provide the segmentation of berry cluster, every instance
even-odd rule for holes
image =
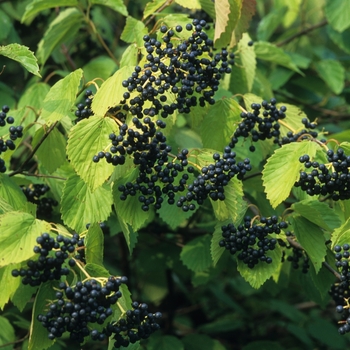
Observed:
[[[76,106],[77,110],[75,111],[75,115],[77,118],[74,123],[77,123],[82,120],[88,118],[93,115],[93,111],[92,111],[91,107],[93,96],[93,94],[91,90],[86,90],[84,94],[84,101],[83,101]]]
[[[160,26],[160,32],[165,35],[162,38],[163,43],[147,35],[143,37],[147,63],[142,67],[136,66],[131,76],[121,84],[129,91],[124,93],[121,105],[127,103],[129,111],[140,119],[146,115],[152,117],[161,112],[161,116],[165,118],[177,110],[181,113],[189,113],[191,107],[197,105],[197,95],[201,107],[206,103],[215,104],[213,97],[218,88],[220,79],[224,73],[230,73],[234,55],[229,53],[224,49],[214,55],[213,50],[213,42],[202,29],[209,28],[205,20],[194,19],[192,24],[186,24],[186,30],[192,33],[187,40],[181,41],[176,38],[176,33],[182,32],[183,28],[179,25],[175,27],[175,31],[164,26]],[[169,102],[170,93],[175,97],[175,102]]]
[[[338,324],[343,324],[338,328],[339,333],[343,335],[350,332],[350,311],[349,306],[348,299],[350,295],[350,269],[349,265],[350,249],[350,244],[345,244],[342,246],[336,245],[334,248],[335,254],[336,266],[340,273],[340,282],[333,285],[330,293],[333,299],[336,303],[336,311],[341,314],[341,319]]]
[[[50,304],[49,311],[45,314],[39,314],[37,318],[48,331],[48,335],[49,339],[59,338],[66,332],[70,332],[70,339],[80,343],[84,342],[84,338],[91,335],[93,339],[104,340],[106,336],[103,332],[96,337],[96,330],[90,330],[89,324],[104,324],[107,318],[113,314],[111,306],[115,304],[122,295],[121,291],[119,290],[121,285],[127,282],[127,277],[116,278],[111,275],[103,286],[95,280],[91,279],[84,282],[78,281],[74,287],[69,287],[63,281],[59,285],[60,290],[56,294],[56,301]]]
[[[338,148],[336,152],[328,149],[327,154],[329,164],[320,164],[315,161],[311,161],[309,155],[304,155],[299,158],[299,161],[304,164],[305,168],[307,169],[314,168],[310,172],[300,171],[300,179],[295,183],[295,187],[299,187],[308,194],[312,196],[315,195],[330,195],[333,200],[344,200],[350,198],[350,174],[349,170],[350,164],[350,156],[347,156],[342,148]]]
[[[114,347],[118,348],[123,347],[127,347],[130,343],[132,344],[142,339],[146,339],[154,332],[160,328],[158,321],[163,315],[159,312],[154,313],[156,314],[149,313],[147,304],[134,301],[132,304],[132,309],[126,312],[126,318],[121,319],[115,323],[111,323],[104,329],[104,333],[108,336],[112,336],[115,341]]]
[[[222,226],[222,235],[224,239],[219,242],[220,246],[228,250],[233,255],[239,253],[237,256],[239,260],[248,265],[249,268],[253,268],[260,261],[268,263],[268,264],[272,262],[272,258],[266,255],[267,251],[274,250],[277,243],[276,239],[267,236],[274,233],[279,234],[283,228],[284,229],[288,227],[287,223],[282,220],[279,224],[277,216],[272,216],[271,218],[261,217],[260,222],[261,225],[253,223],[251,217],[247,216],[244,219],[244,224],[239,225],[237,228],[232,224],[226,226]]]
[[[16,277],[21,276],[23,285],[39,286],[40,284],[50,280],[60,280],[62,276],[69,274],[70,268],[62,266],[68,260],[68,266],[74,267],[77,261],[69,255],[76,251],[76,247],[84,247],[84,240],[79,238],[79,234],[74,234],[72,238],[68,238],[58,234],[55,239],[47,233],[44,233],[36,239],[36,242],[40,245],[34,247],[34,253],[39,254],[39,258],[36,260],[28,260],[27,264],[27,268],[16,269],[12,270],[12,276]],[[77,259],[81,256],[77,256],[75,258]]]
[[[21,188],[26,197],[28,201],[37,205],[37,217],[40,219],[49,218],[51,215],[54,207],[58,205],[58,202],[52,198],[46,197],[42,197],[50,190],[49,186],[41,184],[34,184],[28,187],[21,186]]]
[[[278,109],[276,106],[277,101],[273,98],[269,102],[263,100],[261,104],[255,103],[251,104],[252,112],[242,112],[240,117],[244,120],[239,125],[232,138],[229,146],[233,149],[238,142],[238,138],[242,137],[246,138],[251,135],[253,143],[259,140],[263,140],[275,138],[275,143],[279,143],[280,131],[280,125],[277,121],[286,117],[285,113],[287,109],[284,105]],[[254,152],[255,147],[251,145],[250,150]],[[264,110],[262,112],[261,110],[263,106]]]
[[[295,269],[298,269],[300,265],[300,261],[302,258],[303,263],[302,264],[302,271],[303,273],[307,273],[310,267],[309,262],[309,258],[305,251],[303,251],[297,248],[293,248],[292,253],[293,251],[293,255],[288,256],[287,260],[292,263],[292,267]]]
[[[8,150],[15,150],[16,147],[13,141],[23,136],[23,127],[21,126],[10,126],[9,129],[9,137],[6,141],[2,138],[0,138],[0,155]],[[0,127],[3,127],[7,125],[5,124],[13,124],[15,119],[11,116],[7,116],[7,112],[8,113],[10,109],[7,105],[3,105],[0,114]],[[6,172],[6,168],[5,163],[3,159],[0,159],[0,173],[4,173]]]
[[[315,123],[311,123],[307,118],[302,118],[301,122],[304,124],[305,128],[300,131],[296,133],[290,132],[287,133],[287,135],[282,137],[281,139],[278,143],[281,145],[299,141],[311,138],[317,138],[318,134],[316,131],[311,131],[316,128],[316,124]]]

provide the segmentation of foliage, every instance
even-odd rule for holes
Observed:
[[[151,349],[344,349],[349,347],[349,312],[350,176],[349,3],[345,1],[229,0],[156,0],[148,1],[96,0],[20,0],[1,2],[0,58],[3,68],[0,78],[0,212],[0,303],[1,349],[99,349],[104,348]]]

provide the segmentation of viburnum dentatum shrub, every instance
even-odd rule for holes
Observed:
[[[31,0],[0,3],[0,11],[3,19],[0,52],[5,64],[1,73],[0,150],[0,300],[2,333],[0,347],[11,349],[168,349],[173,350],[322,348],[343,349],[349,347],[350,319],[349,235],[350,191],[349,94],[346,74],[350,20],[347,2],[307,0],[300,6],[287,1],[221,0],[88,1]]]

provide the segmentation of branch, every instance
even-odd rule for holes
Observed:
[[[27,333],[24,337],[15,341],[6,343],[1,345],[0,344],[0,348],[3,348],[8,346],[11,345],[20,343],[24,341],[29,337],[29,333]]]
[[[23,168],[28,164],[31,159],[32,159],[36,152],[45,140],[55,127],[57,125],[58,121],[57,121],[52,125],[50,127],[38,143],[31,152],[29,156],[28,157],[19,168],[8,175],[10,177],[15,175],[21,173]]]
[[[276,46],[279,47],[284,45],[292,41],[297,38],[307,34],[312,31],[319,28],[324,26],[328,24],[328,21],[325,19],[319,23],[312,26],[308,28],[304,29],[288,38],[278,43],[276,43]]]
[[[68,179],[62,177],[51,175],[41,174],[37,174],[25,172],[21,171],[21,174],[25,176],[31,176],[41,178],[51,178],[65,181],[66,180]]]

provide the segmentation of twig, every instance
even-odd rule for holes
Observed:
[[[61,46],[61,51],[65,57],[67,61],[71,67],[74,72],[76,69],[76,65],[73,60],[68,51],[67,45],[63,44]]]
[[[21,172],[22,175],[27,176],[39,177],[40,179],[40,177],[47,178],[52,178],[65,181],[67,179],[62,177],[52,175],[38,174],[31,173],[25,172]]]
[[[57,121],[52,125],[50,127],[38,143],[31,152],[29,156],[28,157],[19,168],[8,175],[10,177],[15,175],[21,173],[24,166],[26,166],[35,154],[36,152],[45,140],[55,127],[57,125],[58,121]]]
[[[17,341],[10,342],[0,345],[0,348],[3,348],[8,346],[11,345],[20,343],[27,339],[29,337],[29,333],[28,332],[25,336],[20,339],[16,340]]]
[[[325,19],[319,23],[312,26],[308,28],[304,29],[288,38],[276,44],[277,48],[278,47],[282,46],[288,43],[301,36],[305,35],[314,30],[324,26],[328,24],[328,21]]]

